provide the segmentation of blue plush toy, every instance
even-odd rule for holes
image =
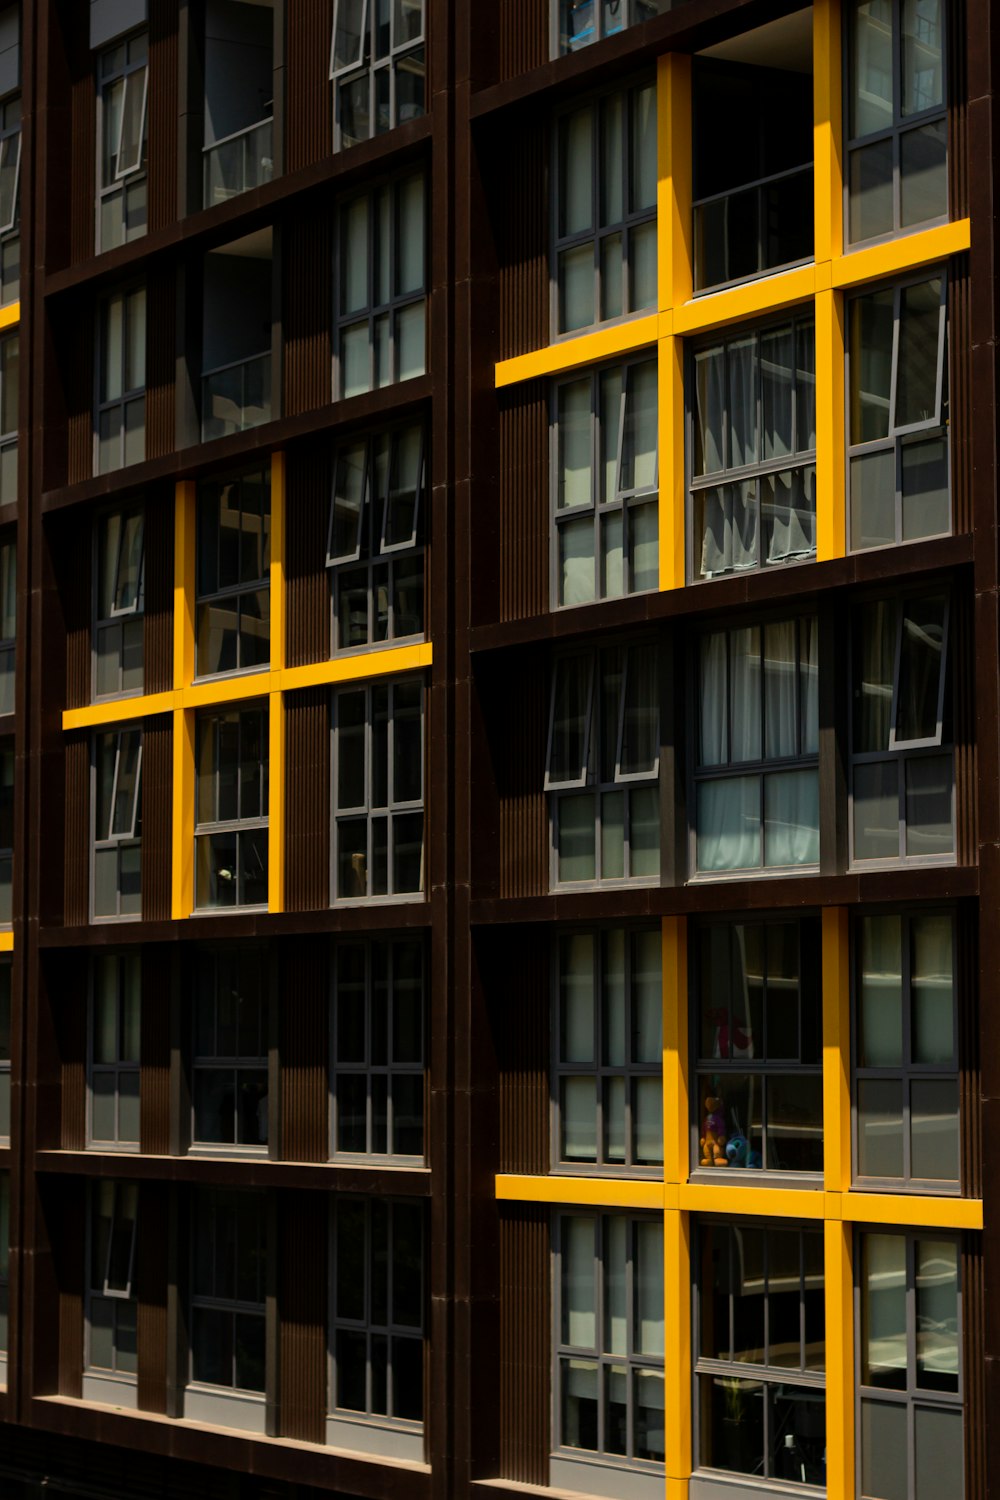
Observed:
[[[731,1167],[738,1168],[760,1168],[763,1163],[759,1152],[751,1149],[747,1140],[742,1134],[736,1134],[729,1139],[725,1149],[728,1162]]]

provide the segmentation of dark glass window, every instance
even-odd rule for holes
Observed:
[[[420,940],[391,939],[374,942],[340,942],[335,951],[333,1003],[333,1155],[382,1155],[424,1158],[424,1018],[425,996],[424,953]]]

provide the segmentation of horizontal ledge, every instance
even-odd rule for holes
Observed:
[[[667,1207],[676,1207],[677,1188],[660,1180],[651,1181],[634,1178],[575,1177],[557,1174],[541,1176],[497,1174],[494,1182],[497,1201],[510,1201],[604,1207],[620,1207],[644,1210],[662,1210]]]
[[[655,312],[646,315],[628,319],[572,337],[567,337],[555,344],[496,363],[495,386],[500,389],[532,379],[562,373],[618,355],[626,355],[643,348],[654,346],[660,334],[660,316]]]
[[[0,331],[5,331],[20,323],[21,316],[20,305],[19,301],[0,307]]]
[[[399,1165],[301,1161],[237,1155],[204,1156],[194,1153],[159,1155],[139,1152],[53,1149],[34,1152],[34,1169],[40,1174],[50,1174],[199,1183],[357,1193],[399,1194],[405,1196],[431,1196],[433,1178],[428,1167]]]
[[[75,731],[173,712],[244,701],[280,692],[291,692],[315,686],[334,685],[429,668],[433,661],[432,643],[423,642],[409,646],[389,647],[303,666],[289,667],[195,683],[180,689],[132,698],[118,698],[64,711],[61,724],[65,731]]]
[[[776,566],[742,574],[565,609],[519,619],[474,626],[470,632],[470,648],[475,654],[533,646],[544,641],[560,642],[580,639],[614,629],[630,629],[678,618],[708,617],[742,608],[749,609],[814,602],[817,596],[834,588],[859,587],[913,580],[970,564],[974,557],[973,535],[967,533],[852,553],[837,558]]]
[[[835,289],[843,289],[926,265],[966,251],[971,247],[971,221],[967,218],[926,229],[913,231],[879,244],[850,250],[832,262],[832,284]]]
[[[369,932],[387,933],[435,926],[433,905],[429,899],[319,908],[289,912],[213,912],[173,919],[113,922],[76,926],[42,925],[38,930],[38,946],[44,949],[85,949],[161,943],[229,941],[239,939],[276,939],[343,934],[360,935]]]

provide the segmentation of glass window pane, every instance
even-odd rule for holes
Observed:
[[[737,467],[758,461],[757,421],[758,357],[758,342],[755,336],[731,341],[727,348],[729,449],[728,467]]]
[[[632,935],[631,945],[632,979],[632,1027],[631,1054],[633,1062],[659,1064],[662,1057],[662,994],[660,933],[655,930],[644,930]]]
[[[560,1057],[563,1062],[592,1062],[594,1058],[594,937],[590,934],[578,933],[561,937],[559,942],[560,962]]]
[[[623,166],[624,94],[616,93],[604,98],[599,104],[599,144],[600,148],[599,181],[599,226],[619,224],[624,218]]]
[[[699,1378],[701,1405],[701,1463],[712,1468],[755,1475],[764,1473],[764,1387],[753,1381],[734,1376],[706,1375]]]
[[[604,1327],[602,1348],[608,1353],[626,1355],[628,1351],[628,1314],[626,1290],[629,1226],[624,1216],[616,1215],[606,1218],[602,1251]]]
[[[911,1494],[908,1485],[907,1405],[861,1400],[861,1472],[862,1494],[885,1500],[910,1500]]]
[[[850,11],[850,64],[849,133],[853,139],[890,128],[893,122],[893,55],[892,8],[881,0],[856,0]]]
[[[764,1166],[772,1170],[822,1173],[824,1165],[823,1144],[822,1095],[819,1077],[805,1075],[787,1074],[769,1076],[767,1080],[767,1146]]]
[[[903,607],[899,672],[899,686],[896,720],[896,744],[933,739],[940,733],[938,712],[943,664],[947,605],[943,598],[918,598],[906,601]]]
[[[915,1178],[957,1183],[959,1176],[959,1097],[957,1080],[913,1079],[910,1087],[911,1174]]]
[[[901,919],[897,916],[863,917],[861,925],[861,950],[862,954],[858,1062],[861,1067],[898,1067],[902,1061],[902,978]]]
[[[900,214],[902,228],[947,216],[947,123],[944,119],[903,133],[900,138]]]
[[[900,853],[897,766],[893,761],[854,766],[853,808],[854,856],[855,861],[869,859],[897,859]]]
[[[856,550],[892,544],[896,539],[895,495],[896,455],[894,448],[850,458],[850,475],[851,549]],[[911,525],[919,528],[922,496],[914,492],[910,511]],[[918,471],[910,474],[911,483],[918,486],[923,482],[933,486],[933,474],[919,472],[919,459],[914,459]],[[904,476],[908,455],[944,444],[923,444],[903,449]],[[935,513],[935,498],[929,496],[926,506],[930,519]],[[913,529],[909,536],[932,534]],[[904,536],[906,540],[906,508],[904,502]]]
[[[636,1254],[634,1272],[635,1316],[635,1353],[662,1358],[664,1351],[664,1251],[662,1222],[639,1220],[635,1227],[635,1246]]]
[[[898,428],[937,422],[939,415],[937,400],[938,384],[939,347],[943,327],[940,277],[903,287],[900,292],[899,328],[896,398],[894,426]]]
[[[630,207],[632,212],[656,208],[657,190],[656,88],[651,85],[633,91],[631,97],[631,160]]]
[[[597,1107],[595,1078],[586,1076],[563,1077],[560,1084],[560,1123],[561,1127],[560,1158],[566,1161],[596,1162],[597,1158]]]
[[[592,148],[593,124],[591,107],[587,106],[563,118],[559,126],[559,223],[558,230],[560,237],[585,232],[593,226],[592,185]]]
[[[944,105],[943,44],[943,8],[941,0],[902,0],[901,10],[902,62],[902,89],[901,112],[905,117]]]
[[[595,1279],[596,1219],[566,1215],[560,1221],[561,1245],[562,1342],[572,1347],[592,1349],[596,1347],[596,1288]]]
[[[922,1389],[958,1394],[960,1371],[958,1244],[956,1240],[921,1237],[915,1244],[916,1345],[917,1383]]]
[[[549,779],[552,785],[581,780],[586,770],[585,759],[592,671],[592,660],[584,655],[559,658],[556,664],[553,700],[552,735],[549,766]]]
[[[424,182],[421,174],[404,180],[398,187],[399,216],[397,290],[400,295],[422,291],[424,283]]]
[[[893,140],[889,137],[852,151],[849,158],[849,241],[856,242],[892,233],[894,224],[893,201]]]
[[[770,759],[796,756],[798,749],[797,676],[797,631],[794,619],[765,625],[764,637],[765,758]]]
[[[694,474],[713,473],[724,469],[725,355],[723,346],[697,351],[695,355],[695,412],[694,417],[695,441]]]
[[[866,1079],[857,1080],[858,1175],[862,1177],[881,1177],[898,1179],[904,1177],[903,1102],[903,1086],[898,1080]]]
[[[579,247],[560,252],[558,259],[559,331],[566,332],[588,326],[595,321],[594,250],[589,242]]]
[[[760,359],[761,363],[763,450],[763,461],[769,461],[793,453],[793,398],[795,374],[793,329],[790,325],[761,335]]]
[[[950,755],[913,757],[906,764],[906,855],[946,856],[954,852],[954,831],[952,809],[952,764]]]
[[[699,873],[753,867],[761,863],[760,820],[760,779],[756,776],[717,779],[701,783],[697,789],[697,865]]]
[[[910,922],[911,952],[911,979],[913,999],[913,1062],[953,1066],[955,1059],[953,921],[948,914],[913,916]]]
[[[598,1366],[586,1361],[562,1359],[560,1363],[562,1394],[561,1408],[563,1445],[597,1452],[599,1442],[598,1415]]]
[[[963,1421],[961,1409],[942,1410],[917,1406],[914,1411],[915,1445],[914,1467],[915,1483],[914,1500],[936,1500],[947,1493],[964,1494],[963,1473],[964,1464]]]
[[[589,379],[565,383],[558,388],[557,407],[558,476],[557,481],[557,506],[560,510],[592,503],[593,480],[592,471],[591,385]],[[602,434],[602,441],[607,439],[606,429]],[[617,418],[617,409],[612,415]]]
[[[558,882],[564,882],[596,879],[596,838],[594,797],[590,794],[560,797],[556,805],[556,835]]]
[[[731,762],[754,761],[761,759],[761,637],[760,626],[736,628],[729,633],[730,653],[730,688]]]
[[[949,533],[951,528],[949,465],[948,445],[944,437],[918,443],[906,443],[901,450],[902,537],[904,541],[922,537]]]
[[[850,305],[850,442],[857,444],[889,436],[894,312],[894,294],[891,288],[854,298]]]
[[[657,370],[655,362],[649,361],[632,367],[628,372],[625,423],[623,438],[621,487],[624,492],[652,488],[656,482],[657,438]]]
[[[818,773],[816,769],[772,774],[765,777],[765,798],[764,863],[768,866],[795,866],[819,863],[819,808]]]
[[[867,1233],[862,1237],[861,1273],[862,1327],[861,1352],[861,1379],[863,1384],[890,1389],[905,1390],[907,1377],[906,1316],[906,1240],[904,1235]],[[883,1413],[895,1409],[880,1404],[878,1410]],[[879,1494],[877,1489],[868,1493]]]

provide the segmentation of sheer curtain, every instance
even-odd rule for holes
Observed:
[[[817,863],[819,858],[818,773],[816,769],[806,769],[799,771],[774,773],[765,777],[765,817],[764,862],[767,866],[794,866]]]
[[[815,467],[809,467],[764,476],[761,481],[762,490],[761,499],[763,538],[768,563],[777,563],[816,555]]]
[[[760,688],[761,654],[760,629],[757,625],[735,629],[729,633],[730,657],[730,686],[731,762],[757,761],[761,756],[761,697]]]

